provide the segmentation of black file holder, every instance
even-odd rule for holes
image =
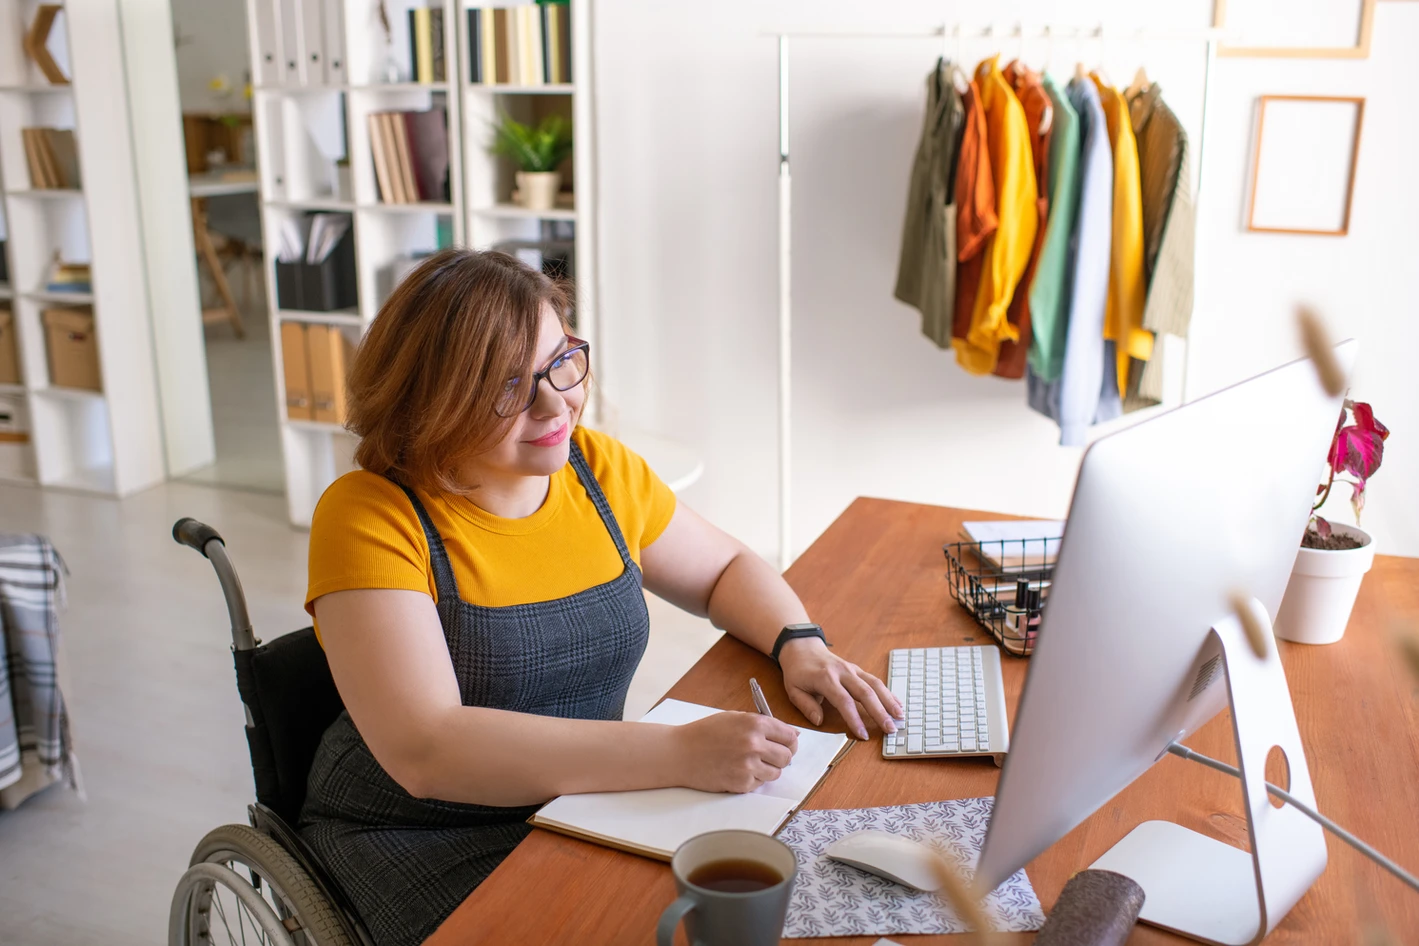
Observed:
[[[284,310],[327,312],[353,307],[358,303],[353,233],[352,227],[345,232],[329,255],[319,263],[275,261],[275,270],[278,306]]]

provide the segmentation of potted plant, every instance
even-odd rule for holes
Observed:
[[[504,114],[496,127],[492,152],[510,158],[518,168],[516,174],[517,192],[514,196],[517,203],[529,209],[548,210],[554,207],[561,179],[557,168],[572,150],[571,130],[565,119],[557,115],[547,116],[535,127],[522,123]]]
[[[1276,635],[1298,643],[1321,644],[1337,642],[1344,634],[1362,579],[1373,563],[1374,553],[1371,537],[1357,526],[1332,523],[1316,514],[1328,498],[1337,480],[1351,485],[1351,504],[1358,524],[1363,509],[1366,483],[1380,467],[1388,429],[1375,418],[1370,404],[1345,400],[1327,458],[1328,474],[1317,490],[1318,497],[1275,622]]]

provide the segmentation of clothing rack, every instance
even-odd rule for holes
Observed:
[[[791,237],[792,213],[789,135],[789,56],[791,40],[842,39],[867,40],[918,40],[934,38],[957,42],[968,38],[1007,40],[1095,40],[1103,50],[1108,43],[1143,44],[1167,43],[1202,44],[1205,50],[1201,120],[1196,144],[1198,181],[1194,193],[1194,204],[1201,199],[1204,149],[1210,100],[1212,71],[1222,31],[1215,28],[1185,31],[1113,30],[1101,24],[1093,27],[1042,25],[1032,27],[1019,22],[1003,30],[992,24],[976,28],[957,23],[921,29],[896,31],[822,30],[795,31],[777,30],[760,34],[778,39],[778,66],[779,183],[778,194],[778,331],[779,349],[778,386],[779,481],[779,568],[785,571],[793,559],[791,544],[791,416],[792,256]],[[959,50],[945,49],[948,58],[959,59]]]

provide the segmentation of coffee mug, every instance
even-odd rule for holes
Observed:
[[[663,911],[657,929],[657,946],[671,946],[677,925],[685,918],[690,946],[778,946],[797,870],[794,852],[776,838],[753,831],[726,830],[697,835],[680,846],[670,862],[679,897]]]

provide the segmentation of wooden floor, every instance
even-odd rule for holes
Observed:
[[[60,617],[73,682],[69,698],[88,803],[55,786],[0,817],[0,944],[7,946],[148,946],[166,940],[166,918],[172,892],[198,839],[219,824],[242,820],[253,793],[240,704],[235,691],[225,610],[214,575],[204,559],[172,542],[169,531],[176,518],[191,514],[223,531],[242,578],[257,635],[275,635],[309,623],[301,607],[305,587],[307,535],[286,526],[284,499],[280,496],[175,483],[120,501],[0,485],[0,529],[48,534],[70,566],[68,609]],[[706,623],[651,599],[652,641],[628,697],[627,716],[640,715],[721,636]]]

